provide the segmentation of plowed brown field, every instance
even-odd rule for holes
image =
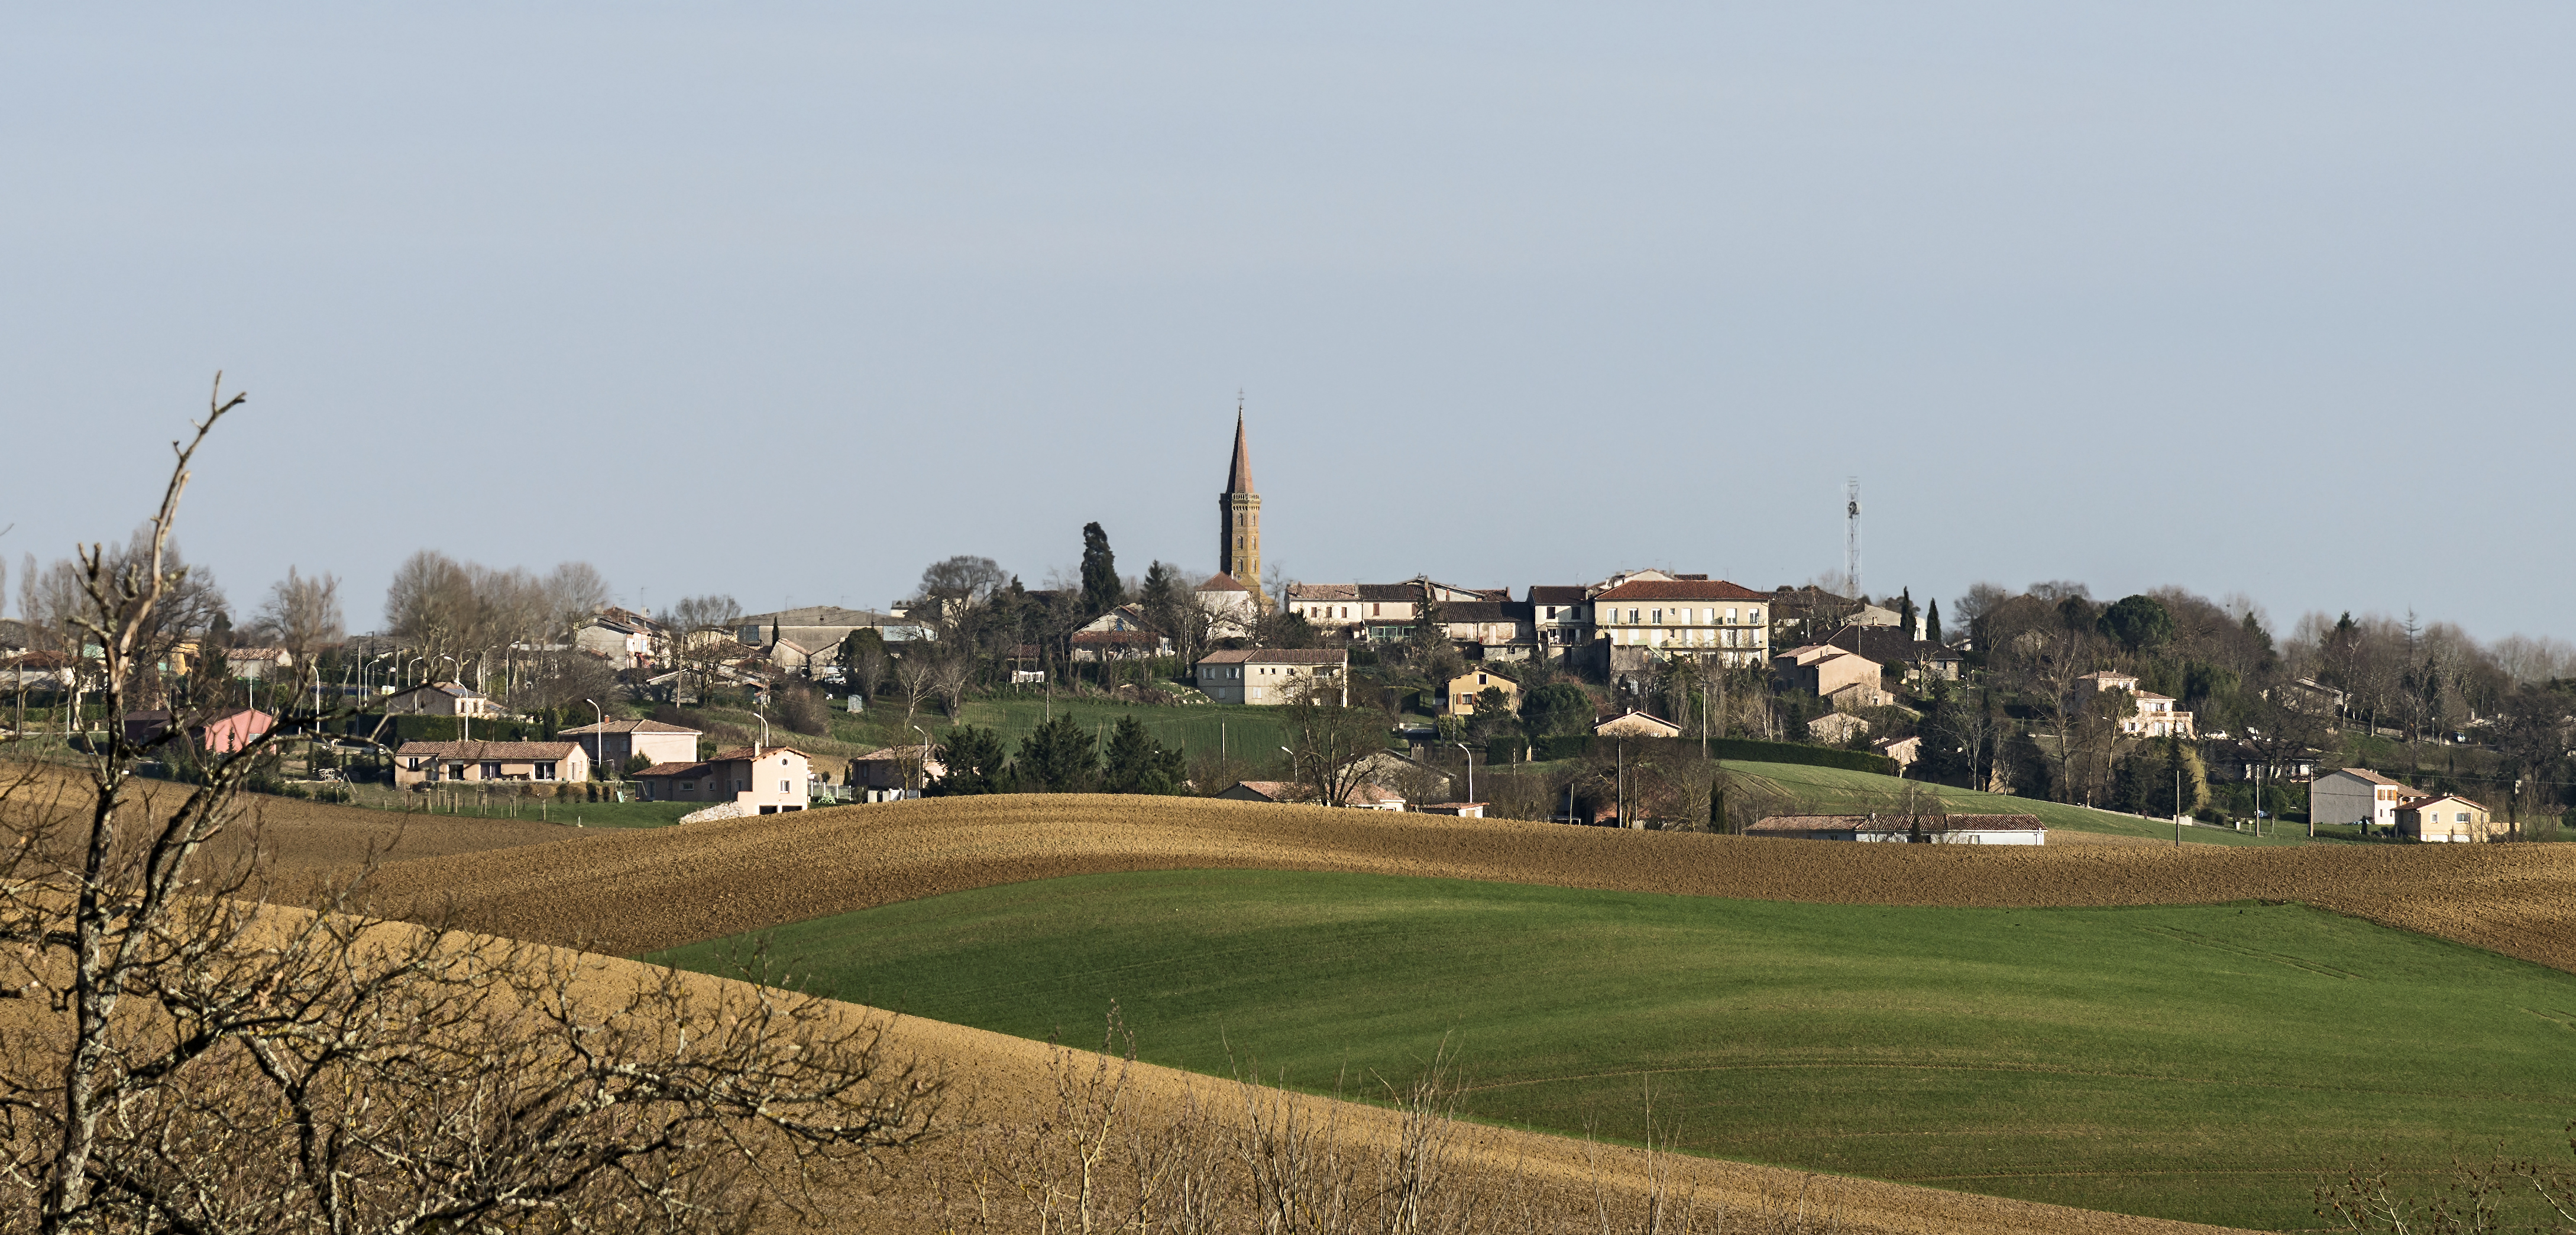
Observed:
[[[1023,795],[850,807],[639,832],[600,833],[531,848],[424,858],[389,867],[378,888],[387,908],[424,907],[451,897],[464,922],[498,934],[627,954],[955,890],[1074,874],[1154,869],[1271,868],[1430,876],[1659,893],[1843,903],[2028,907],[2298,900],[2576,972],[2576,845],[2227,847],[2071,845],[2036,848],[1866,845],[1643,832],[1205,800]]]
[[[950,891],[1078,873],[1232,867],[1368,872],[1650,892],[1840,903],[2007,906],[2203,903],[2251,899],[2300,900],[2576,972],[2576,846],[2224,848],[2077,844],[2034,849],[1871,846],[1606,830],[1184,799],[1020,795],[854,807],[647,831],[587,832],[522,822],[386,815],[297,803],[265,804],[266,844],[283,870],[331,871],[401,834],[377,886],[380,905],[401,913],[451,906],[464,924],[504,935],[625,954]],[[2211,1228],[1852,1179],[1826,1186],[1841,1226],[1854,1231],[2188,1232]],[[957,1026],[904,1020],[891,1045],[948,1071],[958,1086],[953,1126],[1022,1120],[1051,1106],[1043,1045]],[[1557,1137],[1492,1130],[1475,1159],[1490,1169],[1525,1171],[1588,1197],[1591,1177],[1583,1145]],[[1703,1199],[1741,1207],[1813,1186],[1802,1172],[1687,1159],[1678,1168]],[[843,1230],[916,1229],[901,1213],[925,1176],[965,1142],[952,1140],[901,1161],[880,1195],[850,1194]],[[1145,1067],[1138,1090],[1147,1108],[1168,1107],[1206,1079]],[[1601,1164],[1612,1197],[1635,1197],[1645,1185],[1638,1163],[1619,1150]],[[1359,1135],[1382,1135],[1386,1113],[1355,1107],[1346,1116]]]
[[[206,861],[219,866],[234,861],[254,842],[259,846],[269,870],[283,874],[350,867],[375,854],[388,861],[487,851],[584,836],[583,830],[536,821],[386,812],[260,795],[244,795],[239,819],[205,850]],[[42,822],[86,817],[91,787],[85,773],[61,765],[0,764],[0,826],[13,831]],[[190,785],[138,779],[129,783],[134,821],[125,829],[130,836],[140,831],[144,820],[164,817],[187,797]]]

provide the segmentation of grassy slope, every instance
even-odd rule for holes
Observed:
[[[2170,824],[2131,816],[2038,800],[1907,781],[1868,773],[1803,765],[1728,761],[1729,771],[1757,778],[1818,813],[1901,810],[1907,790],[1936,790],[1951,813],[2020,813],[2038,816],[2049,828],[2170,840],[2174,834]],[[2297,836],[2260,837],[2213,828],[2185,828],[2182,838],[2187,842],[2272,845],[2306,843],[2303,828]]]
[[[1449,1033],[1474,1074],[1473,1113],[1557,1131],[1635,1137],[1644,1091],[1696,1152],[2105,1209],[2244,1226],[2307,1227],[2316,1175],[2389,1149],[2405,1169],[2438,1169],[2452,1152],[2550,1152],[2576,1080],[2576,976],[2300,907],[1984,910],[1799,905],[1370,876],[1202,871],[1076,877],[960,893],[780,928],[775,947],[838,996],[1032,1038],[1088,1039],[1115,998],[1151,1060],[1222,1073],[1228,1044],[1306,1088],[1408,1074]],[[728,944],[717,940],[656,958],[713,970]]]

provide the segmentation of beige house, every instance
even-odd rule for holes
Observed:
[[[1682,730],[1678,724],[1641,712],[1631,710],[1622,715],[1595,723],[1592,732],[1598,736],[1656,738],[1675,738],[1681,736]]]
[[[1902,738],[1882,739],[1872,743],[1872,750],[1896,763],[1901,773],[1920,757],[1921,739],[1918,735]]]
[[[532,784],[588,780],[591,773],[590,757],[577,742],[468,742],[405,742],[394,753],[394,782],[399,788],[425,784],[510,782]]]
[[[1871,728],[1869,720],[1837,710],[1806,723],[1806,729],[1812,739],[1837,745],[1848,745],[1856,735],[1867,734]]]
[[[2192,712],[2177,710],[2173,698],[2139,689],[2139,679],[2134,675],[2113,671],[2102,671],[2076,678],[2076,691],[2079,699],[2087,691],[2128,691],[2135,703],[2134,711],[2119,718],[2122,736],[2194,738],[2194,717]],[[2078,701],[2070,700],[2071,707]]]
[[[791,747],[771,746],[726,751],[707,761],[661,763],[638,774],[636,779],[643,784],[646,800],[738,805],[742,814],[769,814],[804,810],[811,798],[810,758]]]
[[[620,769],[639,754],[655,763],[690,762],[696,760],[701,731],[651,720],[617,720],[558,731],[557,738],[570,738],[581,744],[593,765],[607,769]]]
[[[233,678],[247,680],[267,680],[291,677],[294,663],[293,654],[284,648],[234,648],[225,653],[228,674]]]
[[[1335,650],[1247,650],[1214,652],[1197,662],[1196,686],[1216,702],[1262,706],[1287,704],[1305,689],[1326,689],[1342,704],[1348,704],[1348,651]]]
[[[1475,714],[1479,695],[1486,689],[1499,689],[1505,692],[1511,709],[1516,711],[1519,705],[1520,688],[1516,682],[1488,671],[1478,670],[1460,675],[1447,683],[1439,711],[1440,715],[1465,716]]]
[[[385,698],[385,711],[389,714],[408,714],[458,716],[480,719],[505,717],[507,713],[498,700],[455,682],[440,682],[402,690]]]
[[[2503,835],[2505,829],[2493,822],[2489,811],[2473,801],[2454,794],[2404,801],[2395,812],[2396,835],[2424,842],[2459,843],[2493,840]]]
[[[2431,797],[2403,784],[2365,769],[2354,768],[2315,775],[2310,782],[2310,819],[2317,824],[2341,825],[2360,824],[2376,828],[2394,828],[2398,809],[2406,802]]]
[[[1878,662],[1827,644],[1806,645],[1780,654],[1772,660],[1774,684],[1783,690],[1804,689],[1833,702],[1839,710],[1888,705],[1895,699],[1881,687],[1883,668]]]

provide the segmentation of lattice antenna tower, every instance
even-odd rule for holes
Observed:
[[[1847,548],[1846,581],[1849,594],[1856,599],[1861,595],[1861,518],[1860,485],[1859,479],[1855,476],[1847,479]]]

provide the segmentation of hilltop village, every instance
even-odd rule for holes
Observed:
[[[276,725],[305,737],[264,782],[277,791],[356,799],[367,785],[453,802],[457,793],[688,804],[693,818],[1016,789],[1169,793],[1623,826],[1908,840],[2038,841],[2045,832],[2016,799],[2228,832],[2461,842],[2554,833],[2562,811],[2570,695],[2565,650],[2520,639],[2485,647],[2443,624],[2314,615],[2278,632],[2252,604],[2169,589],[2099,601],[2079,582],[1976,588],[1950,603],[1810,584],[1749,586],[1714,571],[1628,568],[1593,579],[1478,588],[1423,575],[1390,581],[1293,579],[1263,565],[1262,500],[1240,411],[1218,503],[1213,573],[1158,562],[1126,575],[1100,524],[1083,527],[1079,576],[1033,589],[986,557],[952,557],[927,566],[912,599],[878,610],[818,606],[748,614],[727,596],[693,596],[655,612],[609,604],[597,572],[575,563],[541,577],[417,553],[396,573],[380,634],[344,635],[335,580],[290,574],[241,625],[209,583],[171,607],[152,666],[157,706],[110,719],[83,711],[99,661],[61,622],[75,598],[66,563],[21,577],[21,618],[0,624],[0,673],[14,729],[31,735],[118,723],[142,739],[186,717],[188,746],[218,753]],[[1725,761],[1835,769],[1867,779],[1826,794],[1727,780]],[[1925,787],[1981,794],[1967,810]]]

